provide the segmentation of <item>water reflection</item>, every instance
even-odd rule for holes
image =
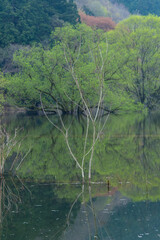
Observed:
[[[113,189],[109,193],[105,185],[94,186],[96,185],[86,186],[83,190],[80,186],[66,185],[68,186],[28,184],[28,188],[30,189],[32,194],[30,195],[26,192],[22,192],[22,200],[23,204],[18,204],[18,211],[13,211],[9,212],[3,224],[1,235],[1,239],[6,240],[16,240],[27,239],[31,240],[35,239],[72,240],[85,240],[94,239],[107,240],[114,239],[119,240],[123,239],[126,240],[131,239],[135,240],[140,238],[150,240],[159,239],[160,230],[159,226],[160,222],[159,211],[160,213],[160,202],[152,202],[146,201],[134,202],[130,199],[122,195],[120,192]],[[60,197],[57,197],[57,193],[66,188],[67,193],[69,190],[70,195],[65,196],[65,194]]]
[[[151,201],[150,192],[154,191],[156,195],[154,198],[159,199],[160,197],[158,189],[160,182],[159,174],[160,166],[160,151],[159,147],[160,139],[160,119],[158,114],[153,114],[146,117],[141,115],[112,116],[107,123],[106,127],[101,135],[100,139],[96,146],[93,164],[93,176],[92,181],[97,182],[106,182],[110,180],[112,186],[117,187],[119,184],[122,192],[128,194],[132,199],[135,198],[134,191],[144,192],[148,192],[148,196]],[[14,134],[14,129],[23,127],[24,131],[19,132],[19,139],[24,139],[20,150],[23,157],[31,148],[31,151],[23,162],[20,168],[16,172],[24,179],[41,182],[71,183],[81,181],[81,174],[75,163],[70,155],[63,137],[43,116],[34,116],[18,116],[10,121],[8,118],[4,121],[10,134]],[[78,157],[82,155],[85,135],[85,117],[78,121],[75,117],[72,121],[72,126],[70,133],[70,143],[75,155]],[[72,120],[68,117],[64,119],[66,126]],[[88,162],[86,162],[85,168],[87,177]],[[58,118],[53,117],[53,119],[58,125]],[[89,129],[89,142],[91,134],[92,129]],[[15,164],[14,170],[19,166]],[[8,162],[8,168],[12,165]],[[130,183],[129,187],[126,186]]]
[[[9,210],[2,222],[1,235],[1,240],[40,239],[82,240],[94,239],[107,240],[111,239],[122,240],[150,239],[151,240],[160,238],[160,230],[159,228],[160,218],[159,214],[160,210],[160,177],[159,173],[160,167],[160,118],[159,114],[153,114],[148,116],[137,115],[117,116],[112,116],[109,120],[104,130],[96,147],[93,163],[93,176],[92,181],[97,184],[81,186],[81,174],[71,157],[65,144],[63,136],[42,116],[32,116],[34,115],[8,117],[3,119],[3,126],[9,135],[14,137],[15,129],[23,127],[24,131],[19,131],[17,137],[17,141],[24,139],[21,143],[19,150],[21,157],[26,156],[25,161],[23,161],[19,168],[20,159],[13,164],[13,156],[17,156],[17,149],[14,147],[6,159],[4,172],[8,172],[13,165],[11,178],[17,183],[11,185],[11,180],[7,182],[8,187],[17,197],[20,191],[20,200],[15,202]],[[70,142],[76,156],[81,156],[85,137],[85,118],[80,119],[72,118],[72,125],[70,133]],[[66,125],[71,122],[71,119],[67,117],[64,121]],[[1,202],[6,202],[2,200],[3,192],[1,186]],[[54,121],[58,124],[58,118],[52,117]],[[92,134],[89,128],[89,139]],[[1,208],[1,216],[5,211]],[[20,180],[15,180],[16,174]],[[22,187],[27,191],[21,191]],[[86,172],[88,168],[86,161]],[[5,184],[3,189],[6,189]]]
[[[12,173],[10,176],[6,175],[6,171],[5,171],[7,163],[10,161],[10,165],[9,169],[11,172],[13,168],[15,163],[18,162],[19,158],[19,153],[18,149],[20,148],[20,144],[18,140],[17,141],[17,136],[18,130],[16,129],[13,136],[7,132],[3,125],[1,123],[0,126],[0,228],[2,228],[2,224],[8,212],[10,212],[12,208],[17,209],[17,203],[21,201],[20,196],[20,190],[19,192],[16,186],[16,182],[12,176]],[[15,154],[14,149],[17,144],[18,146],[17,151]],[[17,177],[17,179],[21,180]]]

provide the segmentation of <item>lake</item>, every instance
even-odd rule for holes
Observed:
[[[82,185],[81,180],[81,172],[68,150],[64,137],[44,116],[29,114],[10,115],[1,117],[1,122],[3,137],[1,137],[1,159],[6,156],[5,160],[1,166],[0,203],[0,240],[42,240],[46,239],[55,240],[87,240],[91,239],[110,240],[132,240],[140,239],[153,240],[160,239],[160,124],[160,113],[153,113],[146,115],[138,114],[118,115],[110,116],[95,147],[92,168],[92,184],[87,184],[88,166],[88,161],[87,157],[84,165],[86,184]],[[66,115],[63,119],[66,127],[70,125],[69,138],[70,145],[77,159],[82,159],[84,146],[86,127],[86,117],[77,118]],[[57,126],[61,127],[60,119],[56,116],[48,116]],[[92,130],[90,126],[88,134],[87,145],[88,150],[92,139]],[[102,125],[105,120],[102,118]]]

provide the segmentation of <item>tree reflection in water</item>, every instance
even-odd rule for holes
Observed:
[[[70,209],[69,213],[67,217],[67,227],[65,230],[61,239],[65,240],[70,239],[84,240],[85,239],[91,240],[92,239],[97,239],[102,240],[108,238],[106,239],[111,239],[109,233],[107,229],[107,226],[103,226],[103,231],[101,230],[103,225],[107,222],[105,218],[105,223],[102,216],[99,212],[104,210],[106,203],[106,201],[109,201],[107,206],[111,206],[109,202],[113,200],[111,195],[115,193],[115,189],[110,190],[107,185],[98,184],[98,185],[93,184],[91,185],[82,185],[82,190],[78,195],[76,199],[73,203]],[[70,223],[70,217],[74,208],[74,205],[76,205],[77,201],[81,201],[81,204],[79,212],[74,222]],[[104,198],[104,202],[102,201],[100,206],[96,205],[96,197],[97,199],[99,194],[100,198],[103,196]],[[92,194],[92,187],[94,190],[94,197]]]
[[[21,162],[25,157],[25,155],[22,159],[22,156],[19,151],[21,144],[21,143],[17,138],[17,136],[19,131],[17,128],[14,132],[14,134],[12,137],[5,129],[1,122],[0,124],[0,226],[2,229],[2,225],[5,218],[8,212],[14,209],[15,213],[16,212],[18,211],[18,203],[20,203],[21,202],[20,191],[17,186],[17,181],[21,183],[21,190],[25,188],[25,185],[17,175],[15,175],[13,171],[14,165],[18,164],[18,168],[20,166]],[[6,173],[6,169],[8,169],[8,173]]]
[[[41,116],[18,117],[18,124],[16,119],[8,125],[8,130],[13,138],[15,128],[25,126],[24,131],[20,131],[18,138],[22,139],[26,136],[25,141],[21,145],[19,150],[24,157],[28,149],[33,148],[17,170],[16,169],[21,160],[15,164],[12,170],[22,178],[27,186],[32,189],[32,196],[30,200],[28,192],[22,193],[21,200],[23,204],[17,203],[19,211],[16,216],[12,212],[8,212],[7,217],[8,224],[12,228],[3,227],[3,240],[37,239],[70,240],[103,239],[130,240],[140,239],[143,235],[148,240],[159,239],[160,230],[158,226],[160,222],[159,214],[160,210],[160,180],[159,176],[160,162],[159,158],[160,154],[159,146],[160,140],[160,125],[159,116],[153,114],[146,117],[141,115],[129,116],[112,116],[109,121],[105,129],[95,150],[95,156],[93,168],[93,180],[95,184],[85,185],[81,190],[80,180],[80,171],[76,167],[69,155],[62,136]],[[80,122],[74,119],[71,131],[70,141],[76,155],[79,156],[83,148],[84,129],[83,118]],[[11,163],[11,158],[8,158],[6,169],[10,169]],[[58,121],[55,117],[53,121]],[[69,184],[61,184],[59,183],[71,183]],[[14,232],[15,237],[11,236]],[[64,121],[70,121],[70,118]],[[13,192],[13,184],[11,188]],[[101,182],[105,184],[98,184]],[[11,235],[6,236],[7,233]]]

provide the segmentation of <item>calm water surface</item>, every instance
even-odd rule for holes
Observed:
[[[10,138],[13,139],[15,134],[15,129],[17,129],[16,141],[18,142],[7,158],[4,168],[5,172],[1,178],[0,191],[0,240],[42,240],[46,239],[61,240],[87,240],[91,239],[110,240],[129,240],[144,239],[153,240],[160,239],[160,126],[160,114],[153,114],[146,116],[138,115],[116,116],[110,117],[95,149],[92,172],[92,180],[94,184],[82,186],[80,183],[81,179],[81,174],[79,170],[76,166],[69,153],[62,135],[43,116],[21,115],[4,117],[1,120],[3,128]],[[75,155],[80,158],[82,155],[85,135],[86,125],[85,119],[78,119],[69,117],[65,117],[64,121],[66,125],[72,123],[70,131],[70,143]],[[92,135],[92,129],[89,129],[88,147],[90,143]],[[56,124],[60,124],[59,119],[55,117],[51,117]],[[86,160],[85,166],[87,175],[88,164]],[[4,137],[4,145],[7,141]]]

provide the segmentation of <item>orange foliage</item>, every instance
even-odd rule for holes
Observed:
[[[87,25],[92,27],[96,27],[104,30],[107,31],[114,29],[116,25],[115,22],[113,22],[111,18],[107,17],[98,17],[86,15],[84,12],[79,12],[80,18],[81,18],[81,22],[86,24]]]

